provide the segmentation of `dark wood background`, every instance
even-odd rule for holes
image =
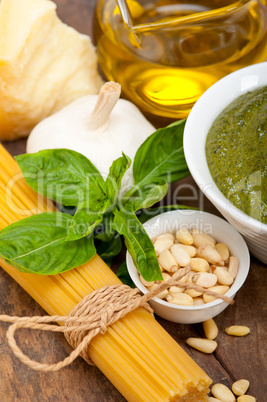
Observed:
[[[252,256],[250,273],[244,285],[237,295],[235,305],[229,307],[215,319],[219,328],[218,347],[214,354],[206,355],[189,348],[185,343],[185,339],[190,336],[203,336],[202,325],[179,325],[157,318],[160,323],[209,375],[213,379],[214,383],[221,382],[229,386],[235,381],[242,378],[248,379],[250,383],[249,394],[254,395],[258,402],[267,402],[267,369],[266,336],[267,328],[266,299],[266,266]],[[69,401],[84,401],[119,402],[125,400],[98,368],[89,365],[79,358],[70,366],[55,373],[42,373],[33,371],[18,360],[11,352],[7,344],[5,333],[9,324],[0,323],[0,400],[4,402],[17,401],[40,401],[44,402]],[[51,334],[35,331],[21,330],[17,336],[18,341],[24,351],[36,360],[54,362],[61,360],[70,352],[70,347],[61,334]],[[0,314],[22,315],[45,315],[44,311],[1,269],[0,274]],[[55,0],[58,7],[58,14],[61,19],[81,32],[92,36],[95,0]],[[178,199],[173,200],[174,189],[177,190],[178,184],[172,186],[168,195],[172,202],[184,203],[183,197],[189,198],[192,194],[189,186],[194,186],[197,196],[188,203],[199,208],[201,194],[190,176],[179,183]],[[233,324],[248,325],[252,332],[247,336],[242,338],[226,336],[223,329]],[[6,148],[14,155],[25,152],[25,140],[5,144]],[[219,214],[211,204],[204,198],[201,207],[207,211]]]

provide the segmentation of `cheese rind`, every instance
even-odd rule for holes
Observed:
[[[103,82],[97,71],[97,58],[95,50],[89,37],[78,32],[60,21],[56,14],[56,5],[48,0],[2,0],[0,4],[0,139],[5,140],[11,140],[27,136],[35,125],[44,118],[52,114],[81,96],[89,94],[97,94]]]

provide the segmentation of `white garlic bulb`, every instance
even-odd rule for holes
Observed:
[[[137,150],[147,137],[155,131],[153,125],[149,123],[136,106],[130,102],[119,98],[120,96],[121,88],[118,83],[108,82],[102,86],[99,95],[88,95],[78,99],[51,116],[40,122],[32,131],[27,142],[27,153],[33,153],[47,149],[64,148],[76,151],[86,156],[95,165],[105,179],[113,161],[121,156],[123,152],[133,160]],[[122,181],[121,192],[124,192],[134,185],[132,170],[132,165],[126,173]]]

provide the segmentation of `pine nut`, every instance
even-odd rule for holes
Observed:
[[[171,246],[171,252],[178,265],[184,267],[190,263],[190,257],[186,251],[181,247],[177,244],[173,244],[175,245]]]
[[[235,395],[239,396],[244,395],[247,391],[249,387],[250,384],[248,380],[244,379],[240,379],[232,384],[232,390]]]
[[[256,402],[256,398],[252,396],[248,395],[241,395],[243,396],[239,396],[237,399],[237,402]]]
[[[220,255],[213,246],[209,245],[203,245],[198,248],[197,253],[200,258],[202,258],[206,259],[209,263],[213,264],[217,264],[224,265],[224,263]]]
[[[227,327],[225,330],[225,331],[228,335],[237,336],[244,336],[250,333],[250,328],[246,326],[232,325],[234,326]]]
[[[167,271],[171,272],[172,267],[175,265],[177,266],[177,270],[178,268],[176,261],[170,251],[166,249],[159,255],[158,260],[159,264]]]
[[[208,397],[208,402],[221,402],[219,399],[212,397]]]
[[[216,242],[214,238],[211,236],[205,233],[199,231],[195,229],[192,230],[193,243],[197,248],[201,246],[201,245],[205,245],[209,244],[210,245],[215,246]]]
[[[183,276],[179,281],[180,282],[185,283],[189,281],[189,277],[190,271],[189,273]]]
[[[149,287],[153,285],[154,283],[154,281],[149,282],[145,280],[142,276],[143,275],[138,276],[140,277],[140,280],[143,285],[147,287]]]
[[[214,320],[212,319],[210,319],[203,322],[203,327],[205,334],[208,340],[209,339],[213,340],[217,337],[218,333],[218,328]]]
[[[218,398],[220,401],[225,402],[233,402],[235,401],[235,397],[229,388],[227,387],[223,384],[217,383],[219,384],[215,384],[212,388],[211,391],[215,398]]]
[[[167,289],[166,289],[155,296],[161,299],[165,299],[165,298],[169,293]],[[149,288],[149,290],[153,290],[159,285],[155,284],[153,285]]]
[[[200,292],[194,289],[186,289],[184,292],[184,293],[189,295],[193,298],[198,297],[203,294],[201,293],[203,292]]]
[[[183,244],[179,243],[179,246],[185,250],[191,258],[196,256],[197,250],[194,246],[188,245]]]
[[[166,296],[166,300],[171,303],[173,304],[184,305],[193,305],[193,298],[190,296],[184,293],[176,293],[170,294],[170,293]]]
[[[199,286],[206,288],[209,288],[215,286],[217,282],[217,276],[211,273],[203,272],[204,273],[194,274],[192,277],[192,283],[194,283]]]
[[[193,243],[193,238],[191,234],[188,229],[184,228],[180,228],[176,233],[176,238],[180,244],[181,243],[182,243],[186,245],[192,245]]]
[[[190,263],[191,267],[193,271],[202,272],[208,272],[210,268],[209,264],[206,260],[202,258],[197,258],[191,258]]]
[[[167,289],[165,289],[165,290],[159,293],[159,295],[158,293],[156,297],[160,298],[161,299],[165,299],[168,295],[169,293]],[[151,286],[150,290],[152,288]]]
[[[217,278],[219,284],[220,283],[222,285],[230,285],[233,283],[234,279],[233,277],[228,271],[221,267],[215,267],[215,269],[213,269],[213,274],[215,274]]]
[[[237,275],[239,262],[237,258],[233,256],[229,257],[230,253],[228,246],[224,243],[216,243],[216,241],[212,236],[197,229],[192,229],[191,232],[186,228],[181,227],[174,233],[162,233],[153,239],[154,246],[164,281],[168,280],[172,274],[177,271],[180,267],[191,266],[191,271],[180,280],[182,283],[192,283],[220,294],[225,294],[229,289]],[[175,304],[194,305],[202,305],[217,299],[215,297],[206,295],[195,289],[187,289],[176,286],[172,286],[171,288],[162,292],[157,296]],[[140,277],[141,281],[149,290],[162,281],[149,282]]]
[[[229,259],[229,249],[227,245],[223,243],[217,243],[215,246],[215,248],[220,255],[222,259],[223,260],[225,261]]]
[[[163,282],[169,280],[170,279],[170,275],[168,273],[164,272],[162,273],[163,281]],[[160,282],[162,282],[161,280]]]
[[[172,266],[169,271],[171,273],[177,272],[179,268],[178,265],[177,266],[176,264]]]
[[[229,260],[229,266],[228,270],[229,272],[233,277],[234,278],[236,277],[238,272],[239,266],[239,261],[237,257],[233,256],[231,256]]]
[[[181,288],[177,286],[171,286],[169,289],[169,293],[173,294],[178,293],[183,293],[184,289],[185,288]]]
[[[214,352],[217,347],[217,342],[213,340],[206,339],[200,338],[188,338],[186,341],[187,344],[192,347],[204,353],[210,354]]]
[[[195,307],[196,306],[205,304],[203,298],[202,297],[198,297],[193,299]]]
[[[164,250],[168,249],[173,245],[173,241],[170,239],[166,238],[162,238],[155,241],[154,246],[156,253],[161,254]]]
[[[229,290],[229,286],[221,285],[217,285],[219,286],[210,287],[209,290],[213,291],[219,294],[224,294]],[[205,303],[208,303],[213,301],[217,299],[216,298],[212,296],[205,294],[203,294],[203,299]]]
[[[173,234],[169,233],[164,233],[160,235],[155,238],[154,237],[154,241],[155,241],[159,239],[169,239],[173,241],[174,243],[175,238]]]

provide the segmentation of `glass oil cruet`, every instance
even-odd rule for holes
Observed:
[[[95,32],[100,67],[107,79],[119,82],[122,86],[123,95],[132,101],[143,111],[158,115],[177,119],[186,117],[194,104],[204,91],[222,77],[240,68],[267,60],[267,0],[242,0],[238,1],[220,0],[98,0],[96,5]]]

